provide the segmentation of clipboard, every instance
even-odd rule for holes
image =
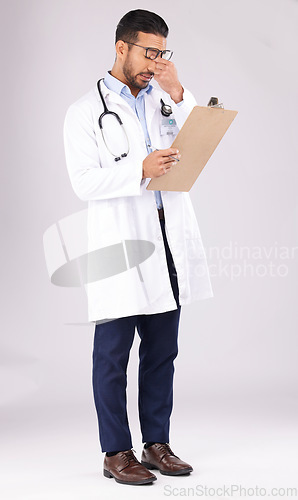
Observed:
[[[172,147],[179,149],[181,156],[180,161],[175,165],[166,174],[151,179],[146,188],[149,190],[172,191],[189,191],[198,177],[236,116],[238,112],[214,106],[195,106],[182,127],[174,141]]]

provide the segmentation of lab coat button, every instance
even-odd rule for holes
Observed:
[[[160,240],[163,238],[160,236],[159,235],[157,239]]]

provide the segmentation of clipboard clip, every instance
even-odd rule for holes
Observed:
[[[207,106],[210,107],[215,107],[224,109],[224,107],[223,103],[219,103],[217,97],[211,97],[209,101]]]

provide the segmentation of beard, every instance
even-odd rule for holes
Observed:
[[[122,71],[125,78],[130,86],[139,90],[146,88],[148,86],[149,82],[143,81],[137,81],[137,76],[143,73],[141,73],[134,75],[132,68],[132,66],[129,60],[129,58],[127,58],[123,66]],[[149,74],[148,72],[144,72],[144,73]],[[154,76],[153,72],[151,76]]]

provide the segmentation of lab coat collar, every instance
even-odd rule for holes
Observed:
[[[107,71],[107,72],[104,78],[104,82],[107,87],[111,90],[116,92],[117,94],[121,96],[123,94],[129,97],[133,97],[131,93],[131,91],[129,87],[121,81],[113,76],[110,71]],[[141,96],[147,93],[148,94],[150,93],[152,89],[152,85],[150,84],[145,88],[140,90],[137,97],[139,98]]]
[[[104,80],[103,79],[100,83],[101,92],[102,92],[104,98],[107,99],[111,102],[129,106],[125,101],[119,94],[114,91],[109,89],[104,82]],[[150,101],[156,105],[159,105],[160,98],[158,90],[152,84],[149,92],[145,95],[145,99],[149,99]],[[98,92],[97,83],[94,87],[94,89],[97,99],[101,104],[102,107],[101,99]]]
[[[162,95],[160,89],[153,86],[149,93],[145,94],[145,105],[146,119],[148,130],[151,129],[153,117],[157,109],[160,109],[160,100]],[[104,80],[102,80],[100,84],[101,91],[104,99],[109,107],[109,103],[114,103],[118,104],[136,117],[135,113],[127,102],[116,92],[111,90],[105,85]],[[99,102],[102,109],[102,104],[98,89],[96,84],[94,88],[97,99]]]

